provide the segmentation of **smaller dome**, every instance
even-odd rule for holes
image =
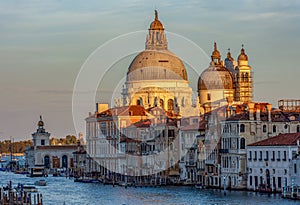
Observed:
[[[155,12],[155,17],[154,21],[150,24],[150,26],[149,30],[164,30],[162,23],[158,20],[158,13],[156,9]]]
[[[231,73],[228,69],[223,66],[213,66],[211,65],[210,67],[203,71],[198,81],[198,90],[209,90],[224,89],[226,90],[233,89],[233,77]]]
[[[224,60],[234,61],[233,57],[231,55],[230,48],[228,49],[227,58]]]
[[[241,61],[241,60],[248,61],[248,57],[245,53],[245,51],[243,47],[243,44],[242,46],[241,53],[238,57],[238,60]]]

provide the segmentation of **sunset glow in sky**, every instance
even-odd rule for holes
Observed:
[[[8,139],[11,135],[15,140],[26,139],[31,139],[31,135],[36,129],[36,124],[39,119],[39,115],[43,115],[46,130],[50,132],[53,136],[64,137],[68,134],[75,134],[72,118],[72,91],[76,77],[82,65],[88,56],[97,48],[109,40],[125,33],[148,29],[149,25],[154,17],[154,9],[159,10],[159,18],[167,31],[182,35],[194,42],[210,56],[215,40],[218,44],[218,48],[222,55],[223,61],[226,57],[227,49],[231,49],[232,56],[236,59],[243,43],[254,73],[254,101],[271,102],[275,108],[279,99],[300,99],[299,92],[299,83],[300,71],[298,63],[300,52],[300,0],[230,0],[226,1],[220,0],[171,0],[161,1],[123,0],[105,1],[93,0],[89,1],[71,0],[0,0],[0,106],[0,140]],[[124,65],[125,74],[129,65]]]

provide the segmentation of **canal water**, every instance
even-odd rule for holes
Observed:
[[[0,172],[0,186],[5,185],[11,180],[13,184],[21,183],[26,184],[32,184],[39,179],[45,179],[47,182],[47,186],[41,187],[36,186],[38,190],[43,196],[43,201],[45,205],[103,205],[140,205],[144,204],[151,205],[156,205],[160,204],[169,205],[241,205],[239,204],[246,205],[293,205],[300,204],[300,202],[291,200],[283,199],[278,195],[270,194],[262,194],[250,192],[238,191],[227,191],[227,195],[225,197],[222,190],[198,190],[193,187],[175,187],[139,188],[129,187],[126,189],[122,187],[100,184],[96,183],[90,184],[73,182],[73,180],[62,177],[54,177],[50,176],[45,178],[30,178],[23,175],[14,174],[9,172]]]

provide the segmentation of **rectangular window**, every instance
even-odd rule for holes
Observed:
[[[254,154],[254,159],[256,162],[257,158],[257,151],[255,151]]]
[[[251,161],[252,159],[252,151],[249,151],[249,155],[248,160]]]
[[[252,186],[252,176],[250,176],[249,185]]]
[[[287,159],[287,153],[288,152],[284,151],[283,161],[286,161]]]
[[[268,161],[269,157],[269,153],[270,152],[266,151],[265,161]]]
[[[278,151],[277,157],[277,161],[280,161],[281,156],[280,155],[280,151]]]
[[[43,138],[41,141],[41,145],[45,145],[45,140]]]
[[[262,159],[262,151],[260,151],[259,160],[260,162]]]
[[[294,164],[294,173],[297,174],[297,164]]]
[[[272,151],[272,159],[270,160],[274,161],[275,159],[275,151]]]

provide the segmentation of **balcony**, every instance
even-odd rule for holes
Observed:
[[[220,148],[219,153],[224,154],[229,153],[229,150],[227,149],[221,149]]]
[[[192,162],[186,162],[186,166],[196,166],[196,163],[191,161]]]
[[[239,173],[239,169],[235,168],[221,168],[221,172],[224,174],[225,173]]]

